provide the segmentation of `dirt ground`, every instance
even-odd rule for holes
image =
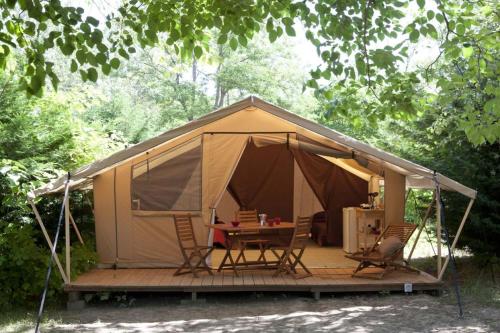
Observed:
[[[422,332],[500,332],[500,308],[479,306],[472,303],[464,303],[465,315],[463,319],[458,318],[457,308],[451,296],[436,297],[424,294],[403,295],[384,295],[374,294],[358,296],[349,295],[339,296],[325,295],[317,302],[308,295],[270,294],[233,294],[224,296],[218,295],[203,295],[205,302],[181,304],[180,300],[182,296],[177,297],[156,295],[128,296],[126,300],[89,305],[83,311],[65,311],[53,312],[49,314],[50,319],[43,325],[42,332],[249,332]],[[22,325],[5,326],[1,329],[10,332],[26,332],[34,330],[29,322]]]

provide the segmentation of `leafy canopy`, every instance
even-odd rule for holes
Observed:
[[[397,117],[415,114],[416,110],[411,97],[415,92],[414,85],[423,80],[435,85],[445,93],[453,85],[481,84],[481,77],[488,73],[497,75],[499,8],[497,1],[474,2],[447,0],[433,2],[404,0],[379,1],[369,0],[351,1],[316,0],[310,1],[279,0],[227,1],[127,0],[119,7],[117,12],[108,14],[105,34],[97,19],[85,15],[82,8],[61,5],[60,1],[22,0],[0,0],[3,19],[0,25],[0,68],[4,66],[11,49],[23,50],[28,61],[21,81],[24,89],[30,94],[40,94],[48,76],[56,89],[59,81],[52,62],[46,60],[49,49],[57,49],[70,59],[70,70],[79,72],[83,80],[97,81],[100,72],[107,75],[135,52],[135,44],[141,47],[154,46],[166,35],[168,44],[173,46],[177,54],[185,59],[202,57],[210,48],[209,36],[214,30],[218,36],[217,43],[230,46],[232,50],[246,46],[258,31],[264,28],[271,43],[283,35],[296,36],[296,22],[300,21],[305,28],[305,36],[315,46],[324,64],[311,72],[311,78],[306,84],[331,101],[334,87],[357,84],[375,97],[372,110],[367,110],[367,116],[375,117],[387,115]],[[448,62],[466,60],[470,62],[470,72],[456,80],[429,82],[432,78],[415,74],[404,80],[400,78],[402,63],[409,58],[408,47],[425,38],[440,41],[440,56],[426,69],[431,72],[434,65],[443,55]],[[489,90],[494,97],[485,110],[469,109],[466,116],[469,122],[463,126],[473,143],[494,142],[499,138],[498,87],[494,84],[480,88]],[[486,133],[472,130],[479,116],[482,120],[481,125],[487,128]],[[414,18],[408,23],[408,10],[416,10]]]

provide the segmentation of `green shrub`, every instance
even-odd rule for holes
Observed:
[[[42,249],[35,243],[35,239],[33,227],[27,224],[17,225],[11,223],[4,224],[0,233],[0,273],[0,286],[0,308],[14,307],[38,302],[40,294],[43,289],[49,254],[48,248]],[[49,299],[55,296],[61,292],[62,279],[56,271],[52,276],[48,295]]]
[[[34,307],[38,303],[44,284],[48,262],[50,254],[49,249],[45,244],[37,245],[36,240],[38,231],[30,224],[21,224],[0,222],[0,286],[0,310],[15,307]],[[72,278],[93,267],[97,259],[97,255],[92,249],[92,244],[82,245],[78,244],[72,247],[71,260],[71,272]],[[63,290],[63,281],[54,262],[47,297],[47,303],[57,302],[61,299]],[[59,246],[64,241],[61,236]],[[61,248],[61,253],[65,253],[62,245]],[[64,268],[64,260],[60,257]]]

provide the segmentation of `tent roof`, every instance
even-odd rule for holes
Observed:
[[[435,179],[443,189],[456,191],[470,198],[475,198],[478,192],[451,179],[422,166],[376,148],[336,131],[301,117],[269,103],[254,96],[250,96],[227,107],[219,109],[179,127],[115,153],[108,157],[82,167],[71,173],[70,187],[81,186],[89,182],[95,176],[159,145],[237,112],[250,107],[255,107],[282,119],[333,141],[346,147],[368,159],[382,166],[390,168],[406,176],[408,185],[412,187],[427,188],[435,188]],[[57,192],[62,190],[66,177],[66,175],[34,191],[36,195]]]

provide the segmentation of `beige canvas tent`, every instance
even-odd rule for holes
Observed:
[[[404,218],[405,194],[408,188],[442,189],[461,193],[471,199],[459,231],[458,236],[475,197],[476,191],[431,170],[373,147],[340,133],[312,122],[255,97],[251,96],[227,107],[220,109],[180,127],[116,153],[107,158],[83,167],[72,173],[69,183],[70,190],[93,189],[97,253],[102,267],[171,267],[182,263],[172,219],[172,213],[189,212],[195,216],[194,221],[199,242],[210,243],[213,237],[205,226],[214,222],[215,215],[227,220],[238,207],[256,208],[289,219],[325,210],[329,219],[329,242],[340,247],[342,231],[339,212],[342,207],[357,205],[368,200],[367,193],[377,191],[382,180],[384,185],[385,217],[386,224],[401,223]],[[35,191],[35,196],[63,191],[66,177],[61,178]],[[68,281],[70,256],[68,246],[66,272],[59,266],[61,273]],[[67,243],[71,218],[67,202],[66,231]],[[438,261],[439,272],[443,272],[446,264],[442,265],[439,256]]]

